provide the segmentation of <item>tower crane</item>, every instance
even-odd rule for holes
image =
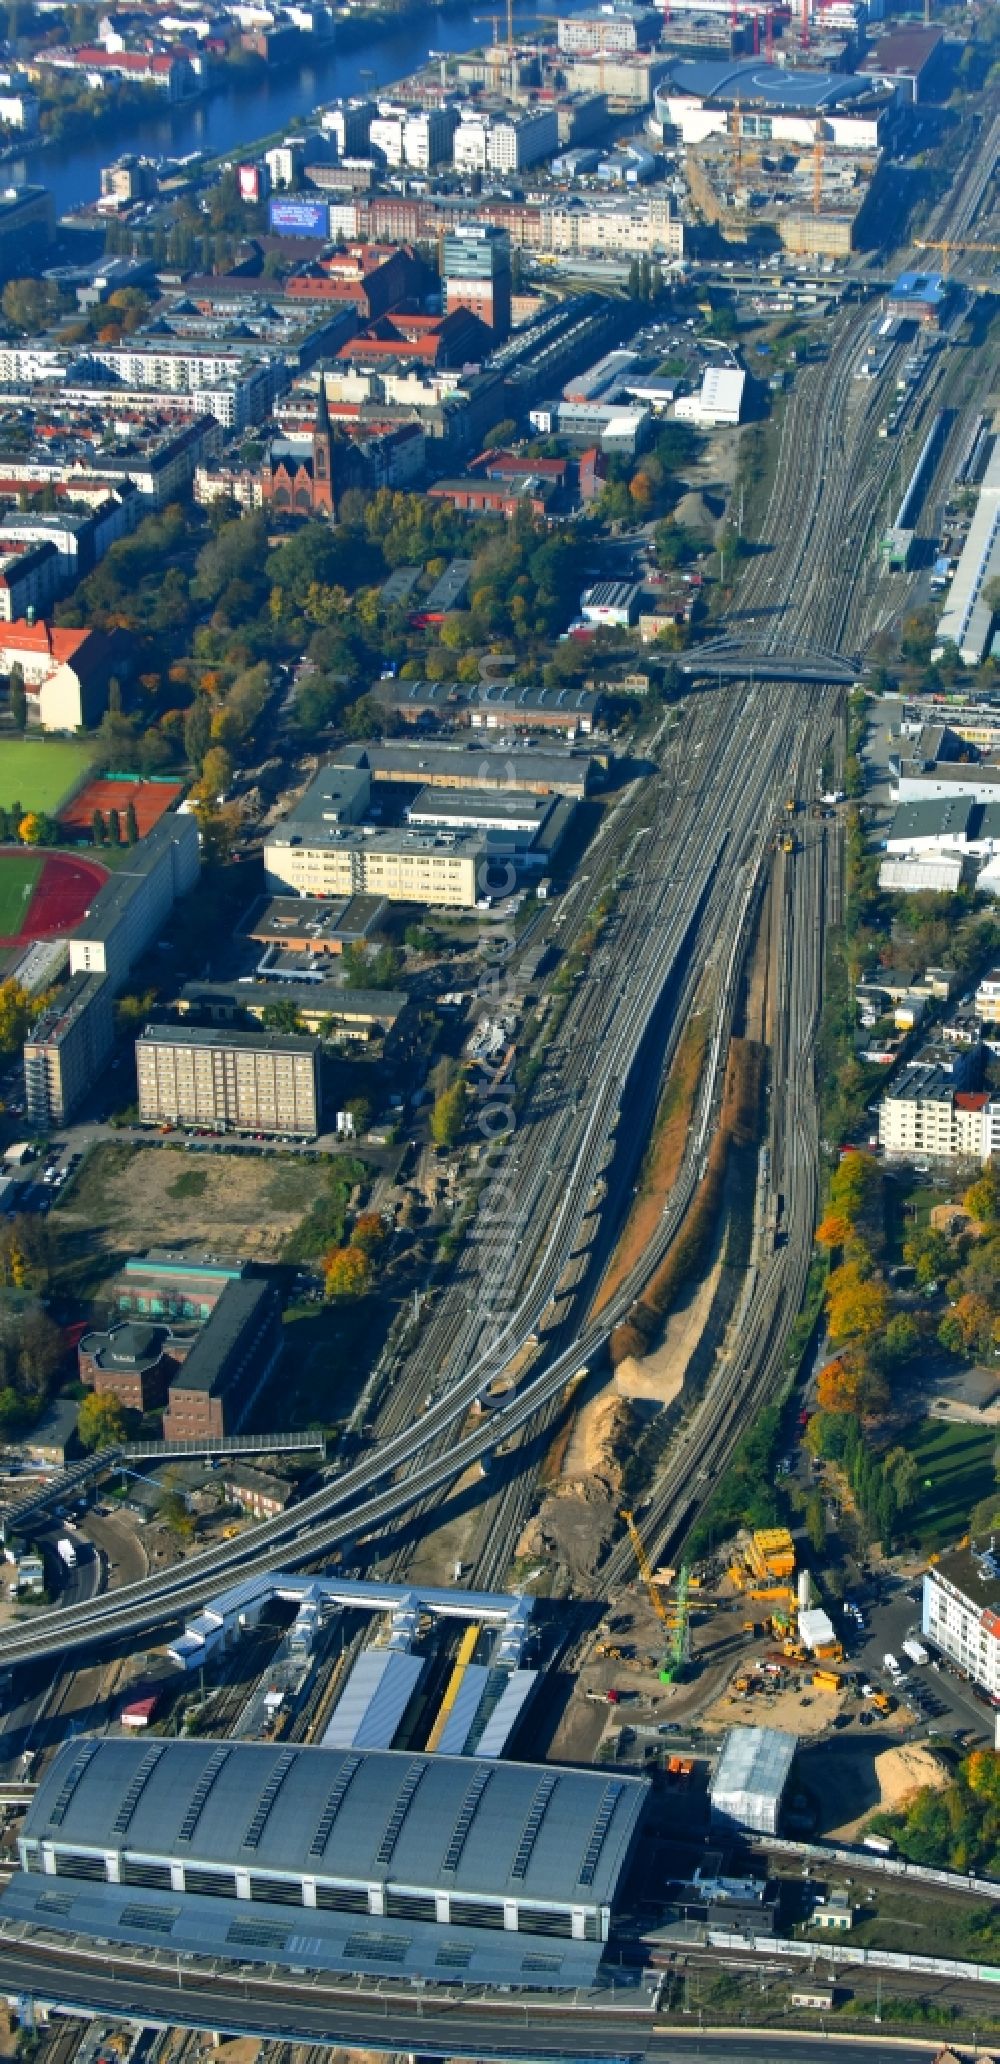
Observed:
[[[928,251],[939,251],[943,254],[942,271],[946,276],[949,271],[952,252],[1000,255],[1000,244],[957,239],[927,240],[915,239],[916,248]]]
[[[668,1641],[659,1672],[661,1682],[672,1683],[681,1675],[688,1656],[689,1611],[688,1606],[689,1568],[683,1565],[678,1576],[676,1593],[672,1609],[668,1608],[660,1593],[640,1534],[631,1510],[622,1509],[621,1516],[626,1526],[643,1583],[653,1609],[668,1633]]]

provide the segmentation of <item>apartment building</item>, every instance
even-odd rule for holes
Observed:
[[[90,911],[70,943],[70,979],[51,1006],[35,1021],[23,1046],[26,1113],[38,1127],[66,1123],[94,1085],[109,1056],[114,1040],[113,1002],[134,964],[159,931],[175,900],[194,886],[201,863],[195,819],[169,814],[130,853],[127,865],[113,875],[96,895]]]
[[[994,1026],[1000,1024],[1000,969],[993,968],[981,980],[976,990],[974,999],[976,1013],[986,1023]]]
[[[38,1128],[65,1123],[92,1088],[110,1054],[114,1038],[113,1006],[111,986],[99,975],[76,974],[62,990],[57,1000],[36,1020],[23,1047],[26,1116]]]
[[[321,1102],[318,1037],[246,1029],[150,1024],[144,1029],[135,1046],[140,1122],[207,1126],[213,1130],[284,1137],[315,1138],[319,1129]]]
[[[70,943],[70,973],[99,974],[107,977],[113,994],[120,990],[135,962],[156,937],[177,898],[192,890],[201,868],[197,823],[193,816],[167,812],[131,852],[125,865],[114,873],[98,893]]]
[[[9,541],[0,534],[0,620],[10,623],[47,612],[61,585],[60,558],[52,541],[32,543],[11,536]]]
[[[630,0],[614,0],[614,4],[585,10],[582,14],[558,18],[557,41],[559,50],[569,53],[615,52],[622,53],[653,47],[659,40],[665,16],[657,9],[630,4]]]
[[[456,168],[465,171],[517,172],[554,155],[559,149],[558,117],[554,109],[537,109],[522,115],[497,117],[485,112],[471,112],[454,131],[453,154]]]
[[[879,1107],[879,1142],[887,1158],[938,1161],[984,1162],[1000,1148],[1000,1103],[993,1102],[987,1092],[961,1088],[955,1074],[938,1065],[917,1061],[906,1067],[885,1094]]]
[[[923,1581],[922,1634],[976,1684],[1000,1704],[1000,1560],[993,1551],[970,1546],[946,1555],[925,1573]]]

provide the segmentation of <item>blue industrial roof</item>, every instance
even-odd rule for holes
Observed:
[[[464,1759],[386,1751],[159,1738],[150,1744],[115,1738],[79,1737],[63,1745],[40,1783],[24,1825],[24,1838],[103,1853],[114,1849],[221,1870],[249,1867],[290,1876],[447,1890],[456,1895],[563,1906],[609,1904],[630,1848],[648,1789],[640,1779],[565,1768],[497,1763],[474,1765]]]
[[[894,301],[909,301],[939,305],[946,297],[946,291],[942,274],[904,271],[897,278],[891,290],[890,299]]]
[[[660,84],[659,99],[677,91],[698,99],[731,105],[738,99],[743,106],[766,105],[775,109],[812,110],[842,106],[852,101],[874,98],[871,78],[825,72],[795,70],[754,60],[738,62],[695,59],[672,62],[667,78]]]
[[[571,1989],[594,1985],[604,1946],[599,1942],[478,1927],[303,1908],[254,1899],[251,1903],[17,1871],[0,1899],[0,1914],[7,1923],[19,1922],[35,1929],[139,1947],[152,1961],[158,1951],[173,1959],[179,1955],[219,1958],[241,1965],[279,1966],[457,1985],[499,1986],[530,1990]]]

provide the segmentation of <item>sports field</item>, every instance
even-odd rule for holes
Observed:
[[[91,762],[91,754],[85,746],[70,740],[39,741],[35,740],[12,740],[5,737],[0,755],[0,806],[9,810],[14,803],[19,803],[25,811],[32,810],[54,815],[65,798]]]
[[[43,856],[35,853],[0,852],[0,938],[17,938],[25,922],[32,896],[43,866]]]
[[[0,850],[0,946],[14,946],[73,932],[108,876],[108,870],[96,862],[61,853],[29,854],[7,847]]]

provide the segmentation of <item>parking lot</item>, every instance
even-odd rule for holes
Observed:
[[[926,1643],[932,1659],[927,1665],[913,1665],[904,1654],[903,1643],[908,1636],[921,1640],[921,1578],[885,1574],[857,1587],[850,1595],[863,1611],[866,1626],[852,1634],[850,1617],[845,1613],[845,1654],[849,1665],[877,1689],[888,1691],[913,1708],[917,1719],[914,1734],[922,1739],[931,1734],[956,1741],[961,1737],[981,1737],[992,1743],[994,1732],[993,1708]],[[882,1660],[888,1653],[896,1657],[902,1671],[896,1682]]]

